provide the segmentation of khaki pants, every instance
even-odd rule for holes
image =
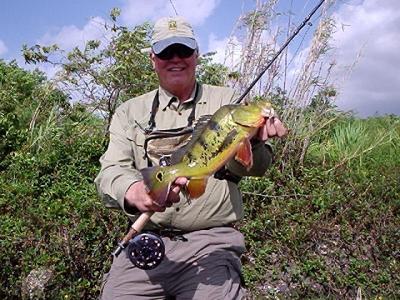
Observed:
[[[243,235],[238,231],[229,227],[217,227],[211,229],[192,232],[184,235],[187,241],[176,240],[168,238],[163,238],[166,250],[166,255],[162,263],[153,270],[144,270],[134,267],[124,252],[114,259],[109,273],[105,275],[105,279],[101,300],[165,299],[219,299],[244,299],[245,291],[241,283],[241,273],[240,255],[245,251]]]

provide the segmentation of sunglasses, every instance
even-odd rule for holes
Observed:
[[[173,58],[176,54],[179,58],[183,59],[190,58],[188,57],[192,56],[195,50],[185,46],[181,45],[173,45],[168,47],[158,54],[156,54],[157,57],[162,60],[169,60]]]

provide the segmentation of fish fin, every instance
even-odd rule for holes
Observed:
[[[253,163],[253,156],[249,139],[245,139],[245,140],[241,142],[237,151],[235,158],[235,160],[242,164],[248,170],[252,167]]]
[[[206,177],[203,177],[199,178],[192,178],[190,179],[188,184],[187,185],[187,191],[190,199],[194,199],[199,197],[203,194],[204,194],[206,187],[208,178]]]
[[[245,105],[241,105],[241,106],[232,111],[232,117],[235,123],[237,123],[244,126],[253,127],[261,127],[265,121],[264,117],[260,114],[259,110],[255,109],[255,107],[250,105],[246,106]]]
[[[191,149],[203,132],[207,126],[209,120],[211,119],[212,115],[203,115],[196,120],[194,124],[194,127],[192,135],[186,145],[178,149],[172,153],[171,158],[171,164],[176,164],[181,162],[185,154],[187,153],[188,149]]]
[[[168,197],[170,191],[171,181],[164,180],[165,174],[165,168],[157,166],[152,167],[141,169],[140,172],[142,175],[144,183],[148,189],[148,193],[155,202],[161,206],[164,206]]]

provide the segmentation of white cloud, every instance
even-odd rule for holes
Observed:
[[[341,108],[354,110],[362,116],[372,115],[376,112],[383,113],[393,113],[400,114],[400,77],[399,73],[400,65],[400,56],[398,52],[400,48],[400,2],[396,0],[388,0],[382,1],[366,0],[361,4],[356,6],[342,5],[335,15],[338,22],[338,30],[334,36],[337,47],[337,62],[343,68],[356,63],[349,77],[345,78],[337,103]]]
[[[400,114],[400,77],[399,73],[400,65],[400,58],[398,54],[400,47],[400,1],[394,0],[377,1],[373,0],[365,0],[361,1],[339,2],[340,6],[333,15],[337,22],[337,30],[333,35],[332,45],[336,48],[325,61],[325,67],[329,67],[330,62],[336,62],[336,70],[332,80],[338,85],[339,95],[336,103],[342,110],[353,110],[361,116],[373,115],[377,112],[381,114],[388,113]],[[288,57],[289,62],[293,59],[287,74],[289,86],[302,66],[309,50],[310,45],[306,45],[293,57],[294,53],[289,50]],[[231,66],[231,63],[225,61],[226,56],[231,50],[227,44],[228,38],[217,39],[214,35],[210,35],[208,51],[219,51],[214,60]],[[236,63],[238,58],[234,55]]]
[[[47,45],[55,43],[59,45],[61,49],[69,50],[76,46],[80,47],[84,45],[86,41],[96,39],[102,40],[106,37],[104,35],[105,33],[103,25],[106,21],[100,17],[93,17],[83,28],[79,28],[74,25],[66,26],[62,27],[61,29],[54,33],[46,33],[43,37],[39,39],[38,44]]]
[[[103,26],[106,22],[102,17],[94,17],[84,26],[81,29],[74,25],[66,26],[61,28],[47,33],[38,40],[36,44],[44,45],[57,44],[62,49],[68,51],[77,46],[82,47],[86,41],[94,39],[103,41],[107,39]],[[173,8],[168,0],[154,0],[150,1],[138,0],[126,0],[121,9],[121,18],[124,24],[132,26],[149,20],[153,21],[162,16],[175,15]],[[195,0],[191,1],[179,0],[174,0],[174,4],[180,15],[185,17],[190,21],[192,25],[201,25],[210,14],[214,11],[220,0]],[[57,70],[52,66],[48,65],[44,68],[41,64],[39,68],[46,73],[49,78],[53,77]]]
[[[236,68],[240,62],[241,57],[242,45],[240,41],[238,40],[236,36],[228,37],[221,39],[217,39],[216,35],[212,33],[209,35],[208,44],[208,48],[206,52],[217,52],[213,57],[214,62],[223,64],[232,69]]]
[[[5,44],[1,39],[0,41],[0,55],[1,55],[5,54],[8,50],[8,49]]]
[[[169,0],[154,0],[150,1],[146,0],[125,0],[125,4],[121,9],[121,17],[123,22],[128,25],[136,25],[145,21],[154,21],[160,17],[169,16],[174,16],[175,12]],[[173,3],[179,15],[184,17],[189,20],[190,20],[191,24],[195,26],[202,25],[206,18],[211,15],[221,0],[193,0],[189,1],[185,0],[174,0]]]
[[[76,47],[82,48],[88,40],[98,40],[106,42],[108,38],[105,31],[104,26],[106,22],[103,18],[99,17],[94,17],[87,22],[81,29],[74,25],[65,26],[57,30],[52,31],[47,33],[39,39],[38,38],[37,44],[45,46],[48,45],[57,44],[62,50],[69,51]],[[53,78],[56,72],[60,70],[60,67],[55,66],[48,64],[38,64],[36,67],[38,68],[46,74],[48,78]]]

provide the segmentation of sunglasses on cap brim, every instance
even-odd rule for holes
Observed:
[[[179,58],[183,59],[191,57],[195,51],[195,50],[183,45],[172,45],[161,51],[159,54],[155,54],[159,59],[164,60],[169,60],[173,58],[176,54]]]

